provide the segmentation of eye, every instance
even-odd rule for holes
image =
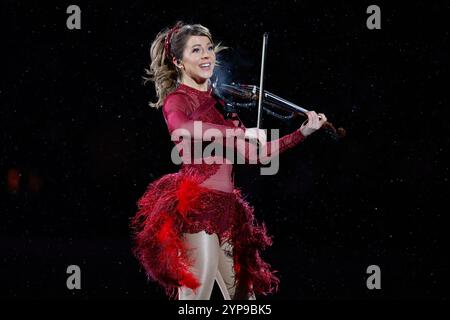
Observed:
[[[199,52],[199,48],[195,48],[191,51],[194,52],[196,52],[194,53]]]
[[[211,46],[207,48],[209,49],[207,50],[212,51],[214,49],[213,46]]]

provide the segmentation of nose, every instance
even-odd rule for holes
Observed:
[[[212,57],[214,53],[213,51],[205,50],[203,50],[203,53],[202,58],[206,59]]]

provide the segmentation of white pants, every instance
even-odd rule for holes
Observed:
[[[233,258],[225,253],[228,251],[231,252],[232,247],[229,243],[225,243],[220,246],[219,239],[215,233],[210,235],[203,231],[193,234],[184,233],[184,238],[185,244],[188,249],[188,254],[193,263],[190,271],[196,276],[201,285],[195,291],[186,287],[179,288],[178,296],[180,300],[209,300],[212,292],[215,280],[217,282],[225,300],[231,300],[235,294],[235,289],[234,282],[235,276],[233,266]],[[248,300],[256,300],[253,294]]]

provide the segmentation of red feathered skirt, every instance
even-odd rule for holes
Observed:
[[[201,284],[190,271],[191,262],[188,257],[187,251],[183,243],[183,233],[196,233],[204,230],[209,234],[216,233],[221,242],[228,241],[233,247],[232,252],[234,264],[236,292],[241,292],[243,298],[253,293],[265,295],[277,290],[279,281],[268,263],[264,262],[260,256],[260,252],[272,243],[264,224],[258,225],[254,217],[254,210],[242,196],[241,191],[236,188],[229,193],[204,187],[199,184],[205,179],[195,170],[182,170],[178,172],[165,175],[150,184],[142,197],[138,201],[138,211],[132,221],[135,245],[132,251],[145,270],[149,278],[160,283],[170,298],[177,298],[178,287],[185,286],[195,290]]]

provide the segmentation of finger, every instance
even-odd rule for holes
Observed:
[[[301,126],[301,127],[305,127],[307,125],[308,121],[308,119],[305,119]]]
[[[319,127],[319,121],[317,113],[314,111],[312,111],[313,120],[312,121],[312,125],[314,129],[318,129]]]
[[[308,112],[308,117],[309,121],[312,121],[313,119],[313,112],[309,111],[311,112]]]
[[[265,130],[264,129],[260,129],[258,133],[258,140],[262,143],[266,143],[267,139]]]
[[[312,118],[311,113],[309,110],[307,113],[306,111],[307,119],[304,121],[303,125],[305,126],[309,126],[311,124]]]
[[[263,129],[258,129],[258,136],[265,136],[265,130]]]
[[[248,128],[245,132],[245,137],[248,139],[252,140],[256,138],[256,131],[255,129],[257,128]]]
[[[322,122],[326,122],[327,120],[326,116],[324,115],[326,114],[321,113],[317,114],[321,117],[320,121]]]

